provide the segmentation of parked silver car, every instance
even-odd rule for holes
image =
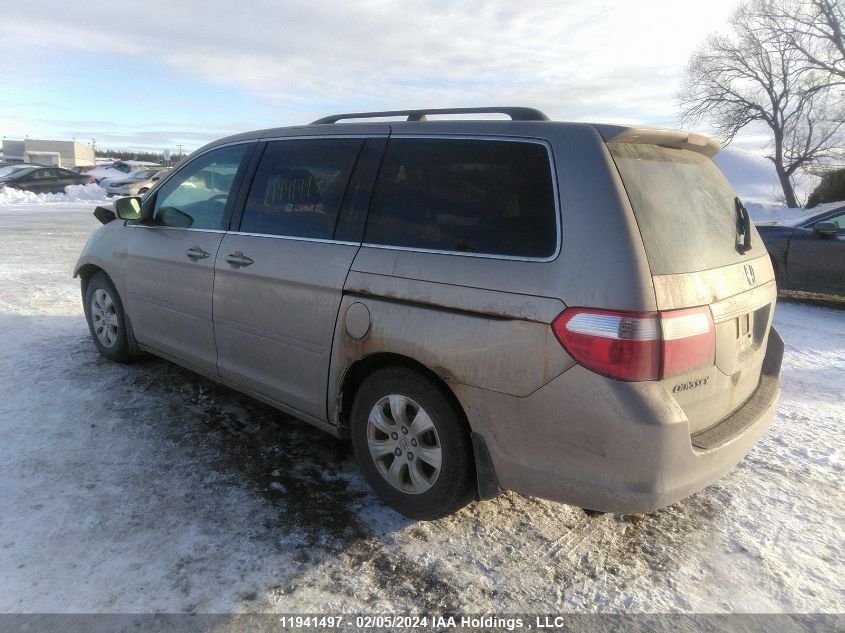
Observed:
[[[110,179],[102,181],[101,184],[106,190],[107,197],[122,196],[128,196],[143,195],[160,179],[168,173],[169,169],[156,169],[147,169],[135,172],[122,179]]]
[[[681,132],[549,121],[541,112],[523,107],[338,114],[306,126],[258,131],[222,139],[200,149],[141,198],[131,197],[94,212],[105,225],[93,234],[76,265],[92,338],[101,355],[121,361],[142,350],[165,357],[351,441],[364,476],[383,501],[411,518],[430,519],[452,513],[474,498],[492,498],[503,488],[600,511],[647,512],[700,490],[735,465],[764,433],[776,409],[783,343],[771,326],[777,293],[768,254],[740,201],[711,159],[720,146],[713,140]],[[426,113],[505,112],[511,121],[426,120]],[[343,119],[399,115],[407,121],[341,123]]]

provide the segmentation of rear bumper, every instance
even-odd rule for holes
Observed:
[[[459,387],[454,390],[465,406],[474,431],[485,440],[499,484],[502,488],[596,510],[623,513],[653,512],[700,490],[735,466],[764,434],[774,416],[780,391],[779,377],[783,353],[783,341],[774,329],[770,331],[761,379],[757,389],[741,408],[715,426],[690,436],[688,420],[679,406],[659,383],[628,383],[605,378],[576,365],[529,397],[517,398]]]

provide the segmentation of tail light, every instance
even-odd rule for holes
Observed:
[[[86,184],[92,184],[94,183],[94,179],[92,176],[88,176],[86,180]]]
[[[715,360],[715,327],[709,307],[661,312],[662,348],[661,378],[666,378],[687,372],[700,367],[712,365]]]
[[[619,380],[638,381],[661,379],[687,372],[696,368],[713,364],[715,355],[715,329],[709,307],[672,311],[639,313],[582,308],[570,308],[561,313],[552,323],[553,330],[559,341],[575,360],[590,370]]]

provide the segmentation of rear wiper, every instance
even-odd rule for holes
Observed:
[[[744,253],[751,249],[751,222],[749,214],[747,210],[738,197],[735,197],[736,227],[736,248],[739,253]]]

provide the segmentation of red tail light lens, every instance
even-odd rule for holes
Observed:
[[[565,310],[553,322],[553,328],[560,342],[575,360],[589,369],[614,378],[631,381],[652,380],[658,378],[660,366],[660,325],[656,313],[646,314],[575,308]]]
[[[715,330],[709,309],[707,307],[656,313],[638,313],[580,308],[570,308],[561,313],[551,324],[559,341],[575,360],[592,371],[617,379],[629,381],[655,380],[686,372],[697,367],[712,364],[715,353]]]
[[[92,176],[88,176],[86,180],[86,184],[90,184],[94,183],[94,179]]]

